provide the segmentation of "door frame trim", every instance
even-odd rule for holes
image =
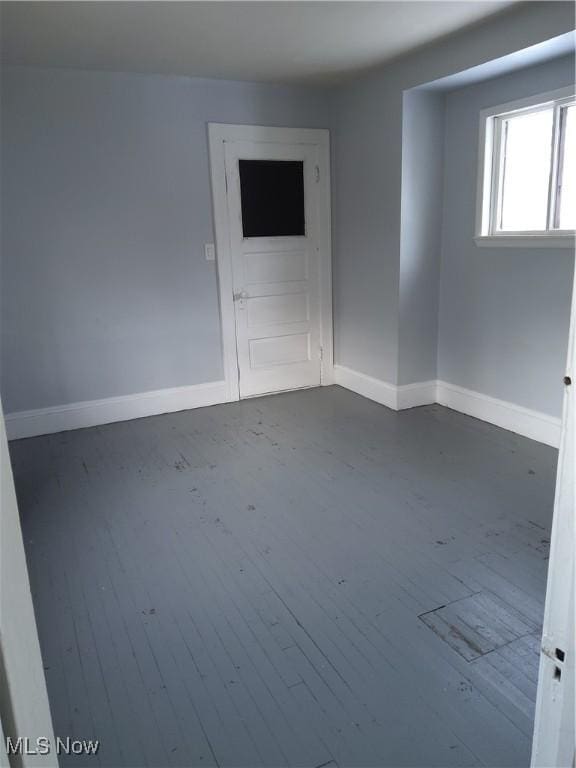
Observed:
[[[321,370],[321,385],[334,384],[333,340],[332,283],[330,149],[329,130],[208,123],[209,153],[216,252],[216,259],[223,354],[224,373],[227,401],[235,401],[240,399],[235,313],[233,294],[231,239],[227,200],[227,186],[225,164],[225,142],[254,141],[266,143],[283,143],[312,145],[318,148],[319,182],[319,231],[320,341],[322,349]]]

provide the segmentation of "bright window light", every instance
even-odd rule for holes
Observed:
[[[561,153],[561,162],[558,186],[559,201],[558,228],[562,230],[576,230],[576,105],[572,105],[563,109],[562,113],[563,125]]]
[[[552,149],[553,109],[549,109],[505,119],[502,126],[503,140],[502,156],[501,203],[500,220],[497,224],[497,229],[504,231],[542,231],[547,229],[548,190]]]

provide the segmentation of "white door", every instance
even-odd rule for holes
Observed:
[[[321,385],[320,255],[319,230],[321,218],[319,147],[312,144],[251,140],[224,140],[224,147],[228,225],[240,397]]]

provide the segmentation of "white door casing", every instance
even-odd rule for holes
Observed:
[[[225,373],[229,400],[333,382],[329,175],[328,131],[311,129],[293,129],[209,124],[209,136]],[[239,160],[301,161],[303,165],[305,221],[305,234],[301,236],[243,237]]]
[[[532,768],[572,768],[576,763],[576,583],[576,390],[576,272],[574,279],[566,374],[561,440],[558,461],[552,531],[545,606],[531,763]]]

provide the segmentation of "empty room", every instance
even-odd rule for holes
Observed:
[[[575,7],[572,2],[439,1],[343,2],[74,2],[0,1],[0,461],[0,767],[100,766],[104,768],[575,768],[575,656],[576,310],[574,292],[576,185]]]

